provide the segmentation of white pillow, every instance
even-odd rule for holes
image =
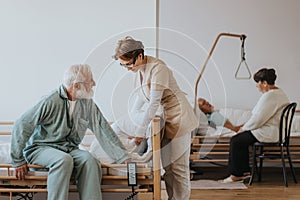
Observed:
[[[11,147],[10,143],[1,143],[0,146],[0,163],[2,164],[6,164],[11,163],[10,150],[10,145]]]
[[[124,116],[112,124],[112,127],[117,134],[118,134],[119,131],[123,131],[122,132],[127,134],[131,136],[135,136],[135,132],[139,126],[138,127],[138,123],[140,124],[142,122],[139,122],[136,123],[135,119],[131,119],[127,114],[126,116]],[[141,117],[139,120],[141,121]]]
[[[130,140],[129,141],[128,136],[134,136],[135,131],[137,127],[133,124],[129,118],[121,118],[121,119],[111,125],[112,128],[117,135],[120,140],[125,147],[128,152],[131,152],[135,150],[136,146],[134,142],[134,140]],[[114,161],[105,151],[101,146],[96,138],[95,137],[91,144],[89,151],[92,155],[102,163],[112,164]]]
[[[114,160],[109,156],[108,155],[101,146],[98,142],[96,138],[95,138],[92,143],[90,147],[89,153],[90,152],[93,156],[93,157],[100,161],[102,163],[110,164],[114,162]]]
[[[299,132],[300,134],[300,115],[294,115],[293,122],[292,123],[291,132]]]
[[[232,124],[237,126],[245,123],[249,120],[252,114],[251,111],[247,110],[240,109],[228,108],[222,108],[224,109],[220,109],[220,113],[224,115]]]

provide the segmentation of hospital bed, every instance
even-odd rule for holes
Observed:
[[[228,161],[229,149],[229,142],[234,133],[222,127],[218,127],[214,134],[205,134],[201,135],[193,134],[192,138],[191,149],[190,161],[191,165],[199,164],[202,166],[215,166],[219,165],[222,166],[226,166]],[[241,60],[239,64],[235,73],[235,79],[251,79],[251,73],[245,59],[245,52],[244,43],[247,36],[243,34],[220,33],[216,38],[210,50],[198,76],[195,82],[194,93],[194,111],[197,116],[198,103],[197,105],[198,91],[198,86],[201,78],[218,43],[222,37],[227,37],[236,38],[241,40]],[[290,139],[290,152],[293,158],[293,163],[299,164],[300,162],[300,110],[297,110],[294,117],[292,126],[292,131]],[[237,109],[232,109],[224,108],[223,111],[226,117],[235,125],[239,125],[244,123],[247,121],[245,117],[249,114],[250,111]],[[246,71],[245,75],[240,76],[239,73],[241,66],[244,66]],[[228,112],[232,114],[231,116],[226,116]],[[239,123],[234,122],[240,119]]]
[[[131,193],[130,197],[137,195],[137,199],[141,199],[146,200],[150,199],[159,200],[161,199],[161,188],[160,155],[160,117],[155,117],[151,123],[151,128],[153,155],[150,161],[146,163],[137,163],[137,186],[134,188],[128,186],[127,169],[127,164],[101,164],[102,172],[102,192],[123,193]],[[14,175],[14,169],[10,163],[0,163],[0,196],[8,196],[10,200],[12,200],[15,195],[23,196],[23,199],[32,199],[32,194],[40,192],[47,192],[47,170],[43,166],[35,165],[28,165],[31,170],[24,181],[18,181]],[[11,134],[11,131],[6,131],[5,128],[11,128],[14,122],[0,122],[0,146],[6,143]],[[70,187],[70,192],[76,191],[76,187]],[[86,142],[83,146],[89,146]],[[74,185],[71,180],[70,185]],[[91,133],[87,133],[88,137]]]
[[[191,150],[190,161],[195,165],[199,165],[202,167],[206,166],[209,167],[223,166],[227,166],[229,152],[230,138],[237,133],[235,133],[223,127],[217,127],[216,132],[212,133],[200,135],[194,135],[191,146]],[[294,117],[291,130],[290,145],[290,152],[296,167],[300,167],[300,110],[297,110]],[[234,124],[237,125],[243,124],[245,122],[250,118],[251,111],[240,109],[226,108],[218,110],[222,114]],[[281,166],[280,160],[266,160],[266,165],[271,167],[275,166]]]

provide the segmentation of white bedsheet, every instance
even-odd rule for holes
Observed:
[[[240,125],[245,123],[251,116],[251,112],[252,111],[243,109],[227,108],[223,108],[218,111],[223,115],[234,125]],[[232,136],[236,134],[236,133],[226,128],[219,126],[215,129],[211,127],[207,127],[206,134],[206,136]],[[295,113],[291,129],[291,136],[300,136],[300,113]],[[230,140],[228,139],[210,139],[208,138],[204,140],[207,143],[223,142],[227,142]],[[207,120],[201,120],[204,125],[208,123]],[[199,118],[200,117],[200,113],[197,113]],[[291,143],[293,142],[295,141],[291,141]],[[201,117],[205,117],[205,114],[204,116]],[[299,140],[294,140],[297,141]]]
[[[3,164],[11,163],[10,152],[10,143],[0,143],[0,163]]]

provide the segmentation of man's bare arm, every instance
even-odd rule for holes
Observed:
[[[238,132],[239,130],[243,125],[235,126],[228,120],[227,119],[224,125],[224,127],[229,129],[235,132]]]

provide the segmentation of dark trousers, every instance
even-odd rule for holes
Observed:
[[[241,133],[239,133],[231,138],[230,145],[229,155],[228,170],[230,174],[231,175],[238,176],[242,176],[246,172],[250,172],[249,159],[249,146],[254,144],[254,143],[258,141],[253,135],[250,131],[245,131]]]

